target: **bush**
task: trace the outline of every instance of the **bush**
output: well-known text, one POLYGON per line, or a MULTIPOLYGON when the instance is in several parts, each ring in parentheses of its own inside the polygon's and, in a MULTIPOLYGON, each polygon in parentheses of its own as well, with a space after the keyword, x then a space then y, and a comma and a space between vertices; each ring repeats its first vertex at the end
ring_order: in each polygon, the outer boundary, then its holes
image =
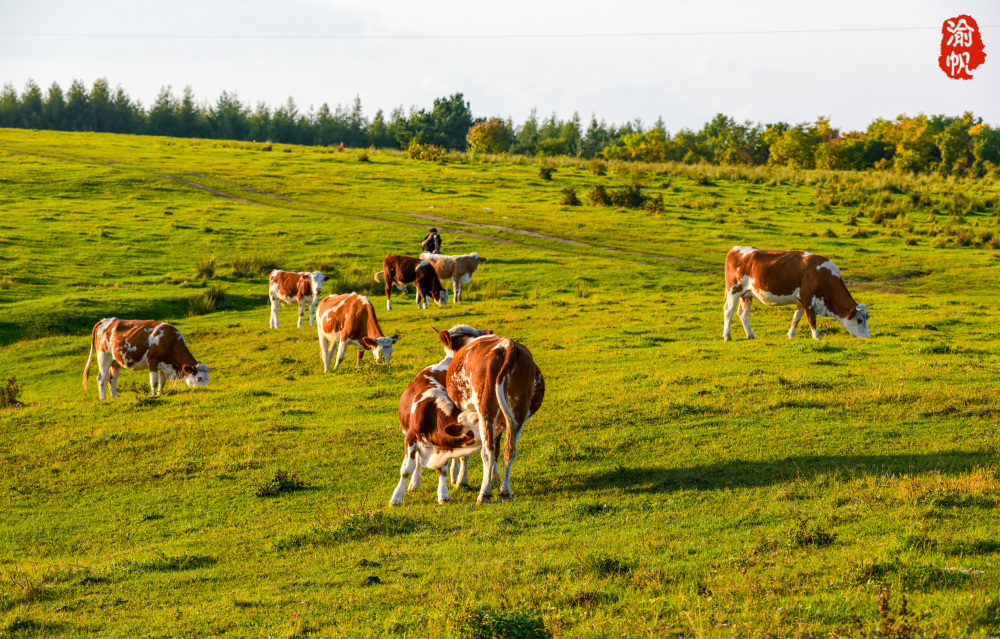
POLYGON ((589 162, 588 167, 591 173, 597 176, 604 176, 607 171, 607 163, 600 159, 594 158, 589 162))
POLYGON ((918 243, 918 238, 914 236, 910 236, 904 239, 904 245, 909 246, 916 246, 918 243))
POLYGON ((363 150, 358 153, 357 158, 358 162, 370 162, 370 158, 367 150, 363 150))
POLYGON ((662 193, 657 195, 647 200, 645 204, 645 210, 650 213, 654 214, 661 213, 664 208, 664 202, 662 193))
POLYGON ((645 197, 642 195, 640 186, 635 185, 632 185, 613 190, 610 194, 611 204, 616 207, 637 209, 642 207, 645 197))
POLYGON ((507 124, 500 118, 492 118, 476 124, 469 129, 466 138, 469 149, 475 152, 498 154, 507 152, 513 139, 513 132, 507 124))
POLYGON ((465 613, 457 619, 458 635, 472 639, 504 639, 508 638, 531 639, 545 639, 551 636, 545 628, 543 620, 535 613, 500 610, 485 607, 481 607, 465 613))
POLYGON ((552 176, 555 171, 555 169, 551 167, 540 166, 538 172, 539 177, 544 180, 552 180, 552 176))
POLYGON ((573 187, 567 187, 562 190, 563 195, 561 204, 572 206, 579 206, 582 204, 573 187))
POLYGON ((255 489, 254 494, 259 497, 269 497, 276 496, 283 493, 293 492, 309 486, 295 474, 278 470, 271 480, 260 485, 255 489))
POLYGON ((830 238, 837 238, 837 234, 831 229, 827 228, 825 232, 823 233, 823 237, 830 238))
POLYGON ((594 206, 611 206, 611 199, 604 185, 595 185, 588 193, 586 197, 594 206))
POLYGON ((226 296, 224 289, 218 286, 213 286, 204 292, 201 296, 193 298, 189 301, 188 312, 188 316, 192 317, 204 315, 221 308, 225 306, 226 296))
POLYGON ((196 264, 196 270, 199 277, 206 278, 212 278, 215 276, 216 262, 214 257, 210 258, 201 257, 196 264))
POLYGON ((5 382, 0 382, 0 408, 18 406, 22 405, 18 398, 24 385, 17 381, 16 376, 12 376, 5 382))
POLYGON ((276 263, 269 255, 261 253, 247 254, 238 256, 233 260, 232 265, 235 277, 250 277, 256 275, 266 274, 276 267, 276 263))
POLYGON ((444 163, 447 158, 447 150, 434 145, 421 144, 414 139, 407 149, 407 157, 414 159, 444 163))

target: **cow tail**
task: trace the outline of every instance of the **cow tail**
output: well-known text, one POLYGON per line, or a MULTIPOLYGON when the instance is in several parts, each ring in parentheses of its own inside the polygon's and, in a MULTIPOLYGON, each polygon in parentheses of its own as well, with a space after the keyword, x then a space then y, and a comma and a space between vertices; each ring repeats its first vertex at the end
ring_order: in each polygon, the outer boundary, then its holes
POLYGON ((515 431, 516 420, 512 410, 507 401, 506 388, 507 376, 516 363, 517 355, 516 344, 508 338, 507 341, 504 361, 497 376, 495 390, 499 405, 506 419, 507 424, 505 442, 505 459, 509 459, 513 451, 514 445, 514 435, 516 430, 520 430, 520 424, 515 431))
POLYGON ((376 269, 374 273, 374 278, 375 282, 380 282, 379 276, 383 274, 383 270, 376 269))
POLYGON ((85 391, 88 390, 89 374, 95 349, 96 335, 98 325, 95 324, 94 328, 92 331, 92 341, 89 356, 85 366, 83 384, 85 391))

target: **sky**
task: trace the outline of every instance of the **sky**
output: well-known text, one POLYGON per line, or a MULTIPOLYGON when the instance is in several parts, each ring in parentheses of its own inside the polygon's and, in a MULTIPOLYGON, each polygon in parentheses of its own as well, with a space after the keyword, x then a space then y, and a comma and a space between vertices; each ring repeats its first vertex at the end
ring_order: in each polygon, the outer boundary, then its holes
POLYGON ((55 81, 65 90, 75 78, 89 86, 102 77, 148 107, 166 85, 177 95, 190 85, 199 101, 214 103, 224 90, 253 107, 263 101, 274 108, 292 98, 302 114, 325 103, 349 105, 359 95, 366 117, 398 107, 431 109, 434 99, 462 92, 475 116, 512 118, 518 125, 536 108, 539 117, 580 115, 585 127, 592 115, 613 124, 640 119, 646 128, 661 117, 668 131, 699 129, 720 111, 741 121, 800 123, 826 116, 842 131, 863 130, 875 118, 917 113, 959 115, 969 109, 995 127, 1000 125, 1000 3, 995 0, 942 1, 922 0, 767 1, 508 0, 494 4, 461 0, 175 0, 168 3, 140 0, 0 0, 0 82, 21 91, 30 78, 45 90, 55 81), (942 22, 962 13, 973 16, 980 26, 988 58, 969 81, 951 80, 938 67, 942 22))

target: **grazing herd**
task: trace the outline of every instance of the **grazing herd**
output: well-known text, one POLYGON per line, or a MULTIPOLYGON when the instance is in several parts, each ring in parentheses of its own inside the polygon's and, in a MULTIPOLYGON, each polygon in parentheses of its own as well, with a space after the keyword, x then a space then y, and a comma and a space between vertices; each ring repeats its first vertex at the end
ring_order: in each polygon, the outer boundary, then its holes
MULTIPOLYGON (((425 367, 403 392, 399 404, 399 419, 405 445, 399 481, 390 502, 400 506, 406 492, 419 488, 422 468, 433 468, 438 476, 438 503, 449 502, 448 479, 455 485, 468 485, 468 460, 478 450, 484 465, 478 504, 492 499, 494 474, 500 479, 499 499, 512 499, 510 476, 524 424, 542 405, 546 383, 529 350, 518 342, 464 324, 443 331, 434 329, 446 355, 439 363, 425 367)), ((815 339, 820 339, 816 316, 834 317, 855 337, 869 338, 867 305, 856 303, 844 284, 838 267, 830 260, 807 252, 762 250, 736 246, 729 251, 725 264, 724 340, 731 340, 730 325, 736 308, 748 339, 755 338, 748 319, 754 298, 767 305, 797 305, 788 335, 791 339, 804 314, 815 339)), ((389 364, 399 336, 384 335, 370 299, 355 292, 328 296, 319 302, 325 275, 321 272, 287 272, 275 269, 269 276, 270 328, 279 328, 278 311, 283 304, 298 303, 298 327, 302 326, 305 303, 309 304, 309 323, 317 329, 324 372, 328 372, 336 349, 335 371, 340 367, 348 344, 357 348, 357 366, 368 349, 377 363, 389 364)), ((84 372, 84 388, 88 386, 91 364, 96 351, 100 401, 105 401, 108 384, 115 399, 120 368, 149 371, 152 395, 160 394, 167 379, 182 379, 192 388, 207 386, 211 369, 192 356, 181 334, 173 326, 155 320, 102 319, 93 327, 91 348, 84 372)), ((374 280, 383 275, 388 309, 392 309, 391 295, 394 288, 405 293, 407 284, 415 284, 417 308, 428 308, 427 298, 442 306, 448 304, 449 294, 441 280, 452 280, 454 302, 462 299, 462 287, 485 259, 477 253, 453 256, 424 253, 418 258, 388 254, 374 280)))

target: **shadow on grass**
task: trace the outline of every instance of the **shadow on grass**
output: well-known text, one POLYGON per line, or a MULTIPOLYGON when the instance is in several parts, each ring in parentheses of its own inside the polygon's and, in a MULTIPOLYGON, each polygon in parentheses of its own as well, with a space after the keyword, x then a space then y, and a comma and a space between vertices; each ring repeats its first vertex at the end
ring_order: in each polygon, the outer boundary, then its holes
POLYGON ((485 264, 491 265, 496 264, 521 265, 522 264, 561 264, 561 262, 545 259, 511 259, 507 260, 498 258, 487 257, 485 264))
POLYGON ((622 488, 632 492, 662 492, 682 490, 710 490, 765 487, 798 479, 810 479, 818 475, 842 474, 846 477, 935 472, 953 474, 968 472, 978 467, 988 467, 997 461, 995 455, 988 453, 947 452, 924 454, 822 456, 802 456, 773 461, 735 461, 713 465, 672 468, 657 466, 630 468, 620 465, 614 469, 568 478, 569 488, 579 490, 597 490, 609 488, 622 488))
MULTIPOLYGON (((97 300, 84 297, 60 300, 40 299, 36 302, 21 304, 8 309, 14 318, 15 322, 0 322, 0 345, 6 345, 21 339, 35 339, 52 336, 89 334, 96 322, 103 318, 116 317, 124 319, 154 319, 174 323, 187 317, 190 299, 203 294, 205 289, 191 287, 182 294, 158 298, 124 298, 108 300, 97 300)), ((225 304, 220 310, 241 311, 266 308, 266 295, 246 295, 226 294, 225 304)))

